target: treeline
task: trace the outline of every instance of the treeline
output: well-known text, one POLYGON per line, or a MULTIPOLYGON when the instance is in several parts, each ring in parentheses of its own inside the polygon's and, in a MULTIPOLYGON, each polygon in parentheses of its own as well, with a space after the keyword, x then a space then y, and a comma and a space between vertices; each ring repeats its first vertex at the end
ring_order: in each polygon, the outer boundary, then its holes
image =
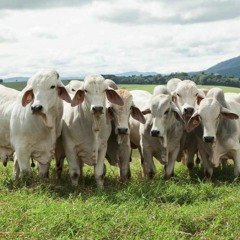
POLYGON ((207 74, 203 72, 202 72, 192 75, 183 72, 181 73, 172 73, 168 75, 161 75, 161 74, 145 76, 142 75, 138 76, 132 75, 134 76, 130 76, 124 77, 126 76, 107 75, 103 75, 105 79, 111 79, 118 84, 155 84, 159 85, 162 84, 166 84, 169 79, 174 78, 178 78, 182 80, 187 79, 189 79, 195 82, 196 84, 201 85, 212 85, 223 86, 240 87, 240 78, 223 76, 215 74, 207 74))

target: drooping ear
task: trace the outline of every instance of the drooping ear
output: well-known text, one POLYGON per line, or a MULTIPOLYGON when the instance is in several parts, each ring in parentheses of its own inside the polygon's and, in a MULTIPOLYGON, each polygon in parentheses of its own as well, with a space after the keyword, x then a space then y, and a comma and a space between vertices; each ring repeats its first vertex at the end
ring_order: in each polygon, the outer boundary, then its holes
POLYGON ((24 94, 22 98, 22 106, 24 107, 31 102, 32 102, 32 101, 34 97, 33 90, 31 89, 29 90, 27 90, 24 94))
POLYGON ((144 115, 149 114, 151 114, 151 112, 150 108, 146 108, 146 109, 142 111, 143 116, 144 115))
POLYGON ((58 87, 57 90, 58 91, 58 95, 61 99, 67 101, 65 102, 71 103, 71 99, 66 89, 64 88, 66 87, 58 87))
POLYGON ((199 105, 201 101, 205 98, 205 94, 203 90, 202 89, 198 89, 197 102, 198 106, 199 105))
POLYGON ((186 131, 189 132, 190 132, 198 126, 199 126, 200 122, 200 120, 198 112, 195 112, 189 120, 186 126, 186 131))
POLYGON ((221 110, 221 115, 225 118, 232 120, 238 119, 240 117, 235 113, 226 108, 222 107, 221 110))
POLYGON ((106 94, 107 98, 111 103, 116 104, 122 106, 124 105, 124 103, 122 99, 115 90, 114 90, 110 88, 109 88, 107 89, 106 90, 106 94))
POLYGON ((179 121, 182 121, 184 124, 184 120, 180 111, 177 106, 176 106, 174 102, 172 102, 171 107, 172 110, 176 119, 179 121))
POLYGON ((146 121, 144 116, 143 113, 139 110, 140 109, 134 106, 131 106, 131 113, 130 113, 133 118, 137 120, 141 123, 145 124, 146 121))
POLYGON ((73 107, 78 105, 82 103, 84 100, 85 94, 84 90, 79 89, 75 94, 71 102, 71 106, 73 107))

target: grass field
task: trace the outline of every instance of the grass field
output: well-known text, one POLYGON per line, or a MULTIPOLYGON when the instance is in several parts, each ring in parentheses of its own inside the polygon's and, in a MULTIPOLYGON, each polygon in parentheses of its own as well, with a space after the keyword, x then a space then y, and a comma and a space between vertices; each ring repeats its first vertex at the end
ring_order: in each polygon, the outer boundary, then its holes
MULTIPOLYGON (((32 183, 27 185, 23 182, 13 182, 12 177, 12 161, 6 168, 0 165, 0 239, 112 239, 134 239, 138 240, 153 239, 207 239, 211 240, 240 239, 240 200, 240 191, 239 180, 234 179, 232 162, 224 169, 218 168, 214 170, 213 180, 211 183, 203 181, 203 171, 200 166, 196 166, 190 176, 185 166, 178 163, 175 171, 176 177, 168 181, 163 181, 163 166, 156 160, 157 173, 154 179, 150 181, 141 177, 141 170, 138 154, 135 150, 131 164, 132 179, 124 184, 118 181, 118 169, 107 164, 107 173, 105 179, 105 186, 102 190, 97 188, 93 175, 93 169, 88 166, 84 167, 84 177, 77 188, 71 187, 66 164, 61 181, 56 179, 53 161, 49 179, 43 182, 37 179, 37 169, 33 167, 34 177, 32 183)), ((129 89, 145 89, 151 92, 154 86, 134 85, 120 86, 129 89)))

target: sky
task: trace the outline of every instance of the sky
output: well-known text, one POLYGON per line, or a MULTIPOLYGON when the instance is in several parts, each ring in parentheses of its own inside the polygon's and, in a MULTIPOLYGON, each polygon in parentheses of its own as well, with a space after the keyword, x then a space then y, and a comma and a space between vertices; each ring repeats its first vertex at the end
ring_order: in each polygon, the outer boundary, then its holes
POLYGON ((99 74, 114 74, 131 71, 150 72, 157 72, 163 74, 174 72, 184 72, 204 70, 220 62, 240 55, 240 0, 95 0, 0 0, 0 78, 5 78, 19 76, 31 76, 41 69, 54 68, 64 77, 85 75, 94 73, 99 74))

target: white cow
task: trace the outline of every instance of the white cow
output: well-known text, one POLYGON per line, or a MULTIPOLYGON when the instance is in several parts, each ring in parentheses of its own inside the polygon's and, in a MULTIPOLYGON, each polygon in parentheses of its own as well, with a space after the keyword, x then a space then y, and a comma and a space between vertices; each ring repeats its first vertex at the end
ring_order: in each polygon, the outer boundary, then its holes
POLYGON ((57 137, 60 135, 61 129, 61 120, 63 109, 63 101, 72 102, 63 84, 59 78, 59 74, 54 70, 45 70, 37 73, 28 80, 27 85, 18 95, 12 111, 10 122, 10 136, 12 145, 15 150, 15 156, 14 175, 18 177, 19 171, 22 176, 27 176, 31 173, 30 162, 30 158, 35 159, 39 164, 39 176, 43 177, 47 176, 50 161, 54 154, 55 145, 57 137))
POLYGON ((129 162, 131 157, 131 150, 129 134, 129 120, 130 114, 133 119, 145 124, 145 119, 143 114, 141 112, 135 105, 133 101, 133 98, 130 92, 124 89, 119 89, 115 91, 120 95, 123 100, 124 104, 125 105, 121 106, 111 103, 108 104, 108 110, 111 115, 113 119, 112 124, 112 131, 109 139, 108 140, 108 145, 106 157, 110 164, 114 165, 118 164, 120 171, 120 179, 125 180, 130 177, 131 173, 130 172, 130 166, 129 162))
MULTIPOLYGON (((196 85, 193 81, 189 80, 184 80, 180 82, 179 82, 176 89, 172 93, 173 99, 177 106, 180 110, 186 125, 192 115, 196 106, 205 96, 204 92, 200 89, 198 89, 196 85)), ((197 145, 196 133, 193 131, 189 133, 185 132, 184 131, 183 137, 181 141, 181 147, 178 159, 179 161, 184 154, 185 154, 187 159, 184 160, 187 162, 187 166, 190 170, 193 168, 194 164, 194 155, 198 152, 197 145)))
POLYGON ((208 178, 211 178, 213 170, 213 166, 218 167, 221 157, 228 158, 232 158, 234 161, 234 172, 235 176, 240 176, 240 146, 239 142, 240 138, 240 123, 239 119, 240 111, 240 104, 234 100, 226 101, 222 90, 218 88, 213 88, 209 90, 209 91, 205 99, 200 102, 198 109, 193 115, 189 121, 188 126, 188 130, 190 131, 195 128, 201 123, 203 128, 203 132, 202 141, 206 144, 202 146, 203 148, 206 160, 203 159, 205 173, 208 178))
POLYGON ((19 93, 19 91, 0 85, 0 159, 2 159, 2 162, 5 167, 7 164, 8 157, 12 155, 14 151, 11 145, 10 138, 10 119, 12 110, 16 100, 17 96, 19 93))
POLYGON ((73 185, 77 186, 80 175, 80 166, 81 162, 94 166, 94 176, 99 187, 103 186, 104 163, 107 147, 107 141, 111 132, 111 123, 106 112, 106 97, 111 102, 119 105, 123 105, 123 102, 120 96, 104 82, 104 78, 100 75, 89 75, 84 79, 84 83, 81 89, 77 90, 72 100, 71 106, 67 104, 64 105, 63 124, 62 139, 65 152, 69 166, 70 177, 73 185))
POLYGON ((149 108, 143 111, 144 114, 146 114, 146 124, 140 126, 140 143, 142 151, 142 155, 144 160, 144 174, 150 178, 151 178, 155 175, 156 169, 153 161, 153 157, 160 161, 161 163, 165 165, 165 179, 169 179, 174 173, 174 168, 175 162, 179 152, 180 146, 180 140, 182 136, 183 132, 183 120, 181 114, 179 110, 174 103, 170 94, 163 94, 159 93, 161 94, 156 95, 151 99, 149 108))

